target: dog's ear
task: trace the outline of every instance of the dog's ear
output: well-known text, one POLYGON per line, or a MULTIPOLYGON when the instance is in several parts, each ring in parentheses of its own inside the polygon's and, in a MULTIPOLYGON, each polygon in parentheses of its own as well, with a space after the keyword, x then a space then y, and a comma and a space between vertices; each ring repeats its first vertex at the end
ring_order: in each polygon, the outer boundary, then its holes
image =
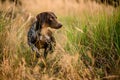
POLYGON ((37 21, 36 30, 41 29, 42 24, 43 26, 44 20, 44 14, 43 13, 39 13, 36 17, 37 21))
POLYGON ((44 13, 39 13, 36 17, 38 22, 42 25, 46 20, 46 15, 48 14, 44 13))
POLYGON ((40 15, 39 13, 36 17, 39 22, 40 16, 40 15))

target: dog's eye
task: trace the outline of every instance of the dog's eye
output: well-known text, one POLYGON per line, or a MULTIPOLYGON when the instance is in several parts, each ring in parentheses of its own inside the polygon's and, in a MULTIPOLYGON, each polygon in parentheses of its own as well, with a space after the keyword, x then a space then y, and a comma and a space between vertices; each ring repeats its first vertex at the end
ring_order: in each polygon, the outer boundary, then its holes
POLYGON ((54 17, 50 17, 51 22, 53 19, 54 21, 54 17))

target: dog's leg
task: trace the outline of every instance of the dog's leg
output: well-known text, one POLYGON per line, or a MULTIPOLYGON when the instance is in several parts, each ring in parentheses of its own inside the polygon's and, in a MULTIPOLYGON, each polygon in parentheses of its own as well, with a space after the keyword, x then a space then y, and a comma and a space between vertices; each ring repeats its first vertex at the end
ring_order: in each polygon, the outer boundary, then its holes
POLYGON ((56 42, 54 37, 52 36, 51 37, 50 49, 50 53, 51 53, 55 50, 56 42))
POLYGON ((48 52, 51 53, 54 51, 56 44, 55 38, 52 36, 50 38, 51 41, 48 41, 45 48, 44 53, 44 58, 46 59, 48 52))
POLYGON ((37 58, 39 58, 41 56, 38 49, 37 50, 37 46, 36 48, 32 43, 31 47, 33 51, 34 51, 37 58))
POLYGON ((45 48, 44 53, 44 58, 46 59, 48 52, 47 48, 45 48))

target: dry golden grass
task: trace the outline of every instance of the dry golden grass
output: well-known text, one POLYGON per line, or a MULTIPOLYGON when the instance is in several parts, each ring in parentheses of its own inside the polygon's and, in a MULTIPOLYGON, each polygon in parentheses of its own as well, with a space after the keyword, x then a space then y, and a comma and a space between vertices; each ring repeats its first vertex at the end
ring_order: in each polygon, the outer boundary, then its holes
MULTIPOLYGON (((5 22, 7 19, 8 25, 5 26, 4 31, 0 32, 0 38, 1 36, 0 45, 0 61, 0 80, 99 80, 101 79, 97 72, 94 68, 95 58, 91 55, 91 51, 87 51, 88 58, 89 57, 92 61, 92 66, 86 66, 86 65, 82 59, 80 59, 81 55, 77 50, 74 54, 75 55, 70 55, 69 51, 65 50, 67 40, 68 41, 69 41, 67 36, 66 34, 68 27, 67 29, 65 25, 61 30, 55 32, 55 36, 57 41, 57 46, 55 52, 51 54, 49 54, 46 61, 47 65, 46 69, 42 68, 43 63, 38 64, 35 64, 36 60, 33 61, 33 53, 30 48, 27 44, 27 32, 29 28, 31 23, 35 20, 35 15, 41 12, 46 11, 51 11, 55 12, 58 16, 58 18, 61 17, 73 15, 71 16, 77 16, 81 18, 81 21, 85 22, 89 22, 90 21, 86 18, 90 15, 93 16, 97 15, 102 14, 112 15, 114 12, 114 8, 110 6, 107 7, 103 5, 100 5, 94 2, 88 1, 89 2, 84 2, 84 0, 81 0, 80 3, 76 3, 76 1, 74 0, 26 0, 22 0, 23 4, 21 7, 15 7, 14 4, 6 3, 4 4, 0 4, 1 11, 3 11, 2 15, 1 13, 2 18, 5 18, 5 22), (9 14, 10 16, 13 15, 9 19, 9 14), (14 15, 16 17, 13 19, 14 15), (9 13, 13 12, 12 13, 12 14, 9 13)), ((112 76, 104 77, 106 80, 106 78, 110 78, 119 77, 115 75, 112 76)), ((98 69, 99 74, 103 70, 99 69, 98 69)), ((82 30, 78 28, 77 28, 77 30, 82 30)), ((93 20, 93 22, 97 22, 95 21, 93 20)))

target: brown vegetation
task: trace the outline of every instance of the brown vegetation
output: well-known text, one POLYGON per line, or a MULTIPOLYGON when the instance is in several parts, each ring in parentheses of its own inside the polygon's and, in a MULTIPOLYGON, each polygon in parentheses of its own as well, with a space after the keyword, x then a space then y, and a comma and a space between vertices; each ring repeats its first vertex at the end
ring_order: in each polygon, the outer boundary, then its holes
MULTIPOLYGON (((5 4, 0 3, 0 80, 103 80, 101 79, 110 80, 119 80, 120 76, 120 47, 119 42, 120 44, 119 33, 120 21, 119 8, 116 9, 110 6, 107 6, 99 4, 95 2, 80 0, 25 0, 21 0, 22 4, 22 6, 17 6, 16 8, 15 4, 10 3, 8 2, 3 3, 5 4), (51 11, 55 12, 58 17, 58 18, 63 24, 63 28, 54 34, 57 40, 57 46, 54 53, 48 55, 48 58, 46 59, 47 67, 43 69, 43 65, 41 61, 33 58, 33 53, 29 47, 27 43, 27 33, 29 28, 31 24, 35 19, 35 15, 44 11, 51 11)), ((41 52, 42 54, 42 49, 41 52)))

